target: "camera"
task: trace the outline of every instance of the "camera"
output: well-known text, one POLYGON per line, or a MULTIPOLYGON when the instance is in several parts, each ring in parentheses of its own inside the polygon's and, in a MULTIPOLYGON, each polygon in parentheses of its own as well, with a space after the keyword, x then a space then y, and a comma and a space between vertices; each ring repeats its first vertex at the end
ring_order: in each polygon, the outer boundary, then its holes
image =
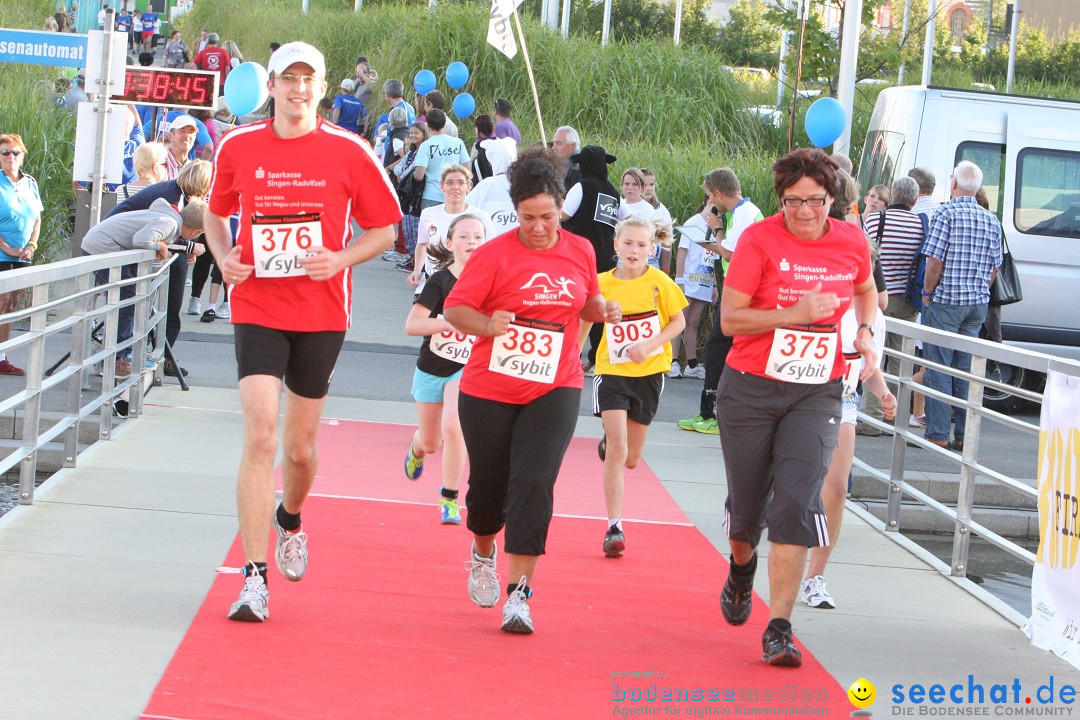
POLYGON ((715 206, 714 205, 711 209, 712 214, 716 216, 719 216, 720 212, 719 208, 715 206))

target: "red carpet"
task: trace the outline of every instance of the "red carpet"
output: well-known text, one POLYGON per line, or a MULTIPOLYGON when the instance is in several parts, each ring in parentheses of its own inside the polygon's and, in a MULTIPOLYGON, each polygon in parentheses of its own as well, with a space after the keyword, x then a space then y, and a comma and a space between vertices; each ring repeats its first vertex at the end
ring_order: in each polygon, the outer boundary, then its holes
MULTIPOLYGON (((321 494, 390 497, 398 502, 313 497, 303 510, 313 561, 302 583, 289 583, 271 570, 271 618, 262 625, 229 622, 224 615, 242 585, 238 575, 219 575, 147 706, 142 718, 257 720, 276 718, 591 718, 623 716, 622 710, 701 717, 748 705, 803 708, 802 713, 847 715, 851 709, 843 690, 804 648, 804 666, 798 670, 769 668, 760 661, 760 638, 768 611, 758 599, 748 625, 734 629, 723 623, 718 606, 719 586, 727 564, 695 528, 668 524, 628 523, 626 557, 611 561, 600 554, 603 521, 556 517, 551 527, 547 556, 540 561, 531 606, 537 633, 514 637, 500 632, 501 609, 479 609, 469 601, 465 588, 469 535, 463 527, 438 526, 436 508, 407 502, 432 500, 436 481, 426 475, 417 484, 405 480, 399 466, 407 427, 345 422, 323 429, 321 494), (735 700, 631 700, 637 692, 691 692, 711 688, 735 700), (795 691, 817 698, 790 702, 786 697, 795 691), (756 692, 759 702, 744 701, 756 692)), ((594 443, 575 441, 556 490, 564 507, 581 508, 581 514, 603 515, 603 503, 587 502, 584 486, 599 483, 594 443)), ((638 516, 669 513, 673 504, 651 472, 641 467, 632 476, 640 495, 638 516)), ((238 541, 229 552, 225 564, 238 567, 242 561, 238 541)))

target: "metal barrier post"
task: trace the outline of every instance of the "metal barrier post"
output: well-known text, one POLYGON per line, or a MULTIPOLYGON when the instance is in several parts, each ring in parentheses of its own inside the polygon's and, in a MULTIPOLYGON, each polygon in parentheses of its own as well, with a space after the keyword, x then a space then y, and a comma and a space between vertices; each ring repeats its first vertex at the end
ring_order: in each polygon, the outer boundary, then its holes
POLYGON ((901 434, 910 414, 913 394, 911 385, 915 363, 909 357, 915 354, 915 339, 903 335, 901 342, 901 351, 906 357, 900 358, 897 412, 894 421, 894 426, 897 430, 893 436, 892 458, 890 468, 890 481, 886 512, 885 525, 886 532, 899 532, 899 521, 902 496, 901 487, 904 477, 906 450, 906 438, 901 434))
MULTIPOLYGON (((78 454, 78 446, 80 422, 80 411, 83 388, 89 369, 83 369, 69 378, 67 386, 67 414, 74 419, 72 424, 64 433, 64 467, 75 467, 78 454)), ((71 339, 71 354, 69 360, 74 364, 81 367, 87 357, 90 344, 89 339, 92 323, 86 316, 92 301, 91 297, 82 297, 74 302, 73 316, 80 318, 72 328, 71 339)), ((78 293, 89 289, 92 275, 88 273, 79 276, 76 284, 78 293)))
MULTIPOLYGON (((982 415, 974 409, 982 406, 984 387, 982 383, 969 381, 965 419, 965 430, 959 481, 956 513, 957 517, 954 534, 951 575, 955 577, 966 577, 971 533, 965 523, 971 521, 974 502, 976 475, 974 465, 976 461, 982 415)), ((972 355, 970 374, 980 377, 985 377, 986 357, 972 355)))
MULTIPOLYGON (((147 330, 148 316, 154 305, 151 298, 147 297, 151 282, 148 278, 139 280, 136 285, 136 294, 139 298, 134 308, 134 328, 133 337, 137 338, 132 350, 132 359, 133 373, 137 373, 141 376, 147 355, 146 350, 147 344, 145 334, 147 330)), ((135 418, 141 412, 142 384, 140 382, 128 389, 128 418, 135 418)), ((151 263, 145 261, 138 264, 138 274, 141 278, 151 272, 151 263)), ((166 275, 171 271, 171 267, 166 267, 166 275)))
MULTIPOLYGON (((47 310, 31 315, 30 332, 33 337, 28 344, 28 362, 26 370, 26 389, 29 397, 26 401, 22 433, 22 446, 27 453, 20 465, 20 483, 19 504, 32 504, 36 479, 37 446, 39 437, 42 379, 45 365, 44 360, 45 329, 47 320, 47 310)), ((48 302, 49 289, 47 285, 39 285, 32 288, 32 307, 40 307, 48 302)))
MULTIPOLYGON (((112 287, 107 293, 107 303, 113 307, 106 313, 104 344, 111 352, 103 362, 103 367, 101 393, 103 397, 110 395, 110 391, 115 385, 115 372, 116 358, 121 355, 117 350, 117 338, 119 318, 120 287, 112 287)), ((103 403, 99 418, 99 439, 109 439, 111 435, 114 402, 110 396, 103 403)), ((122 277, 122 267, 115 266, 110 268, 108 278, 110 284, 116 284, 122 277)))

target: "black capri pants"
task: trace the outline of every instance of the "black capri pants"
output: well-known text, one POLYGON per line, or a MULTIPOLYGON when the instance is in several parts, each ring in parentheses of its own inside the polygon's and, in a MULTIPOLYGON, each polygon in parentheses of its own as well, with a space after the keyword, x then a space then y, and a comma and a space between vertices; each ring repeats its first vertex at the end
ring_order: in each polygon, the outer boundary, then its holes
POLYGON ((821 384, 788 383, 730 369, 722 374, 718 392, 718 421, 728 482, 728 496, 725 504, 729 538, 757 547, 763 526, 769 529, 769 542, 810 547, 830 545, 826 518, 820 495, 824 478, 836 447, 841 416, 841 379, 821 384))
POLYGON ((553 511, 553 488, 565 454, 576 427, 581 389, 563 387, 555 389, 527 404, 513 404, 479 398, 463 392, 459 394, 459 416, 470 464, 469 484, 466 499, 468 529, 476 535, 485 536, 497 534, 505 525, 504 549, 507 553, 536 556, 545 554, 546 538, 553 511))

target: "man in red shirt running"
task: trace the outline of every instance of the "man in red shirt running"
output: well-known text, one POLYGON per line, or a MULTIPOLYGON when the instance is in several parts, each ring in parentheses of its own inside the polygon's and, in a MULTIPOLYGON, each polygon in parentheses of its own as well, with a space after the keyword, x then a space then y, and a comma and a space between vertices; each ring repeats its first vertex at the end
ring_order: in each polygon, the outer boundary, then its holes
POLYGON ((307 536, 301 529, 300 513, 317 471, 316 436, 332 372, 352 317, 351 267, 378 255, 390 247, 401 215, 394 193, 377 158, 359 136, 319 119, 316 110, 327 89, 323 55, 311 45, 295 42, 281 46, 270 58, 268 87, 277 111, 272 119, 239 127, 226 134, 219 145, 205 228, 208 244, 232 290, 230 299, 245 433, 237 489, 240 531, 245 557, 245 584, 239 599, 230 607, 229 619, 262 623, 268 616, 267 537, 272 525, 276 536, 275 561, 286 580, 300 581, 308 566, 307 536), (275 509, 273 469, 277 447, 279 404, 283 379, 286 388, 283 425, 283 494, 275 509), (229 230, 229 218, 240 213, 235 248, 229 230), (350 244, 352 219, 366 232, 350 244))
POLYGON ((231 60, 227 51, 219 46, 220 39, 218 33, 210 33, 207 40, 207 46, 196 55, 193 61, 196 67, 202 70, 219 72, 221 93, 223 93, 227 74, 231 67, 231 60))

